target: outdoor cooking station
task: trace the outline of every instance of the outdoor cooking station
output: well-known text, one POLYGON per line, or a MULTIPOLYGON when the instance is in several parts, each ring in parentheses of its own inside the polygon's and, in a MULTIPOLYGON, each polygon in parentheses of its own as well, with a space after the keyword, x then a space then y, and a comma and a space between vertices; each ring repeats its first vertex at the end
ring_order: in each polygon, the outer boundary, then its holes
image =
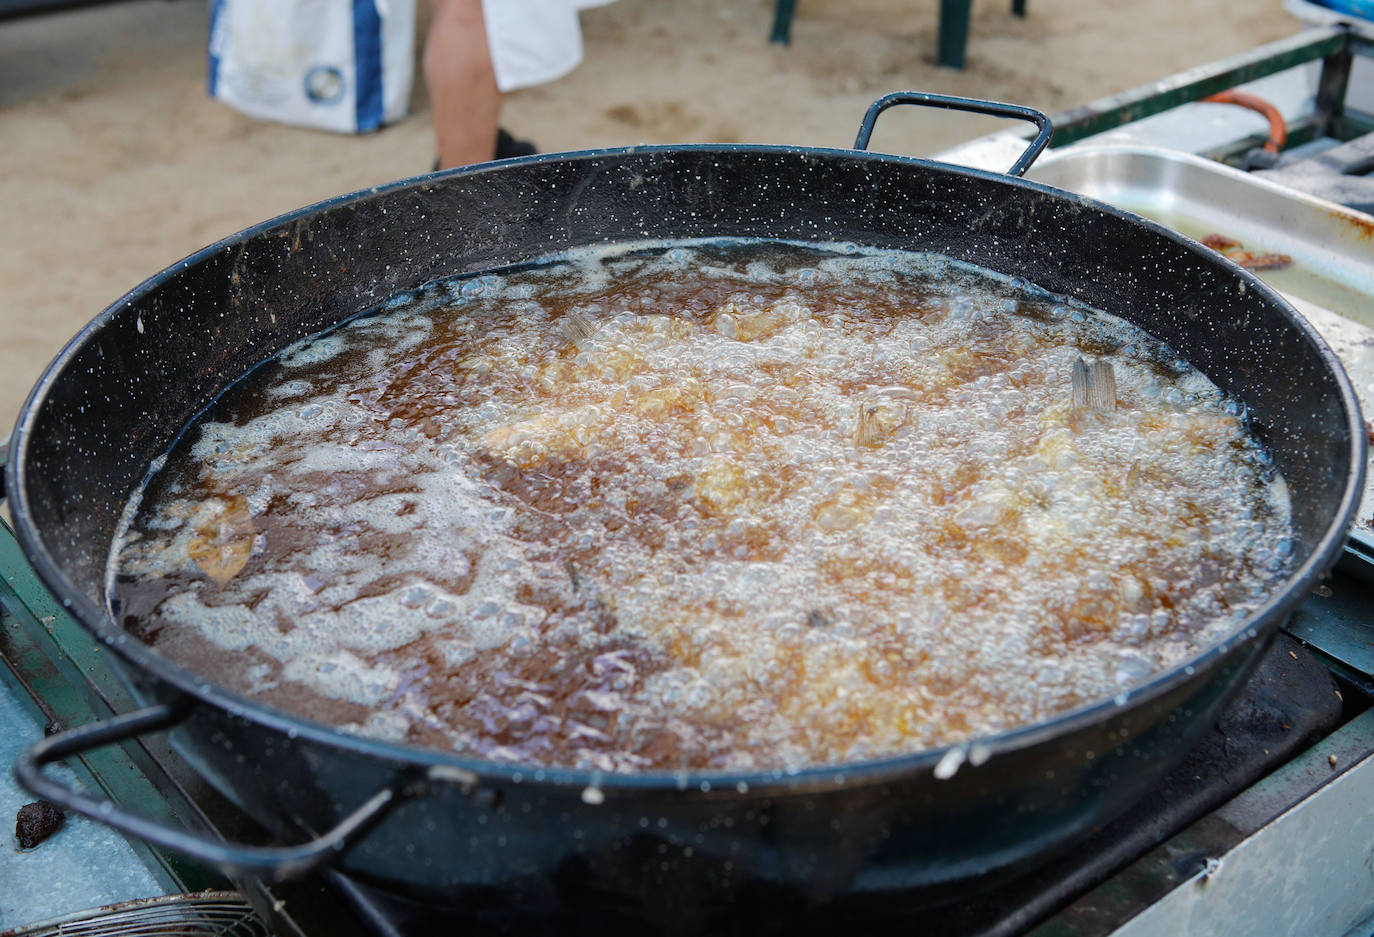
MULTIPOLYGON (((1353 534, 1339 568, 1302 605, 1210 737, 1137 807, 1064 854, 995 889, 914 913, 899 887, 888 901, 827 907, 807 920, 817 931, 842 926, 956 934, 1102 935, 1299 933, 1335 937, 1368 937, 1374 923, 1374 576, 1374 529, 1353 534)), ((1354 211, 1331 210, 1311 196, 1359 205, 1374 184, 1374 116, 1352 106, 1347 96, 1352 71, 1374 65, 1374 43, 1345 27, 1331 25, 1088 107, 1057 120, 1052 152, 1029 176, 1149 215, 1196 237, 1218 228, 1258 246, 1290 252, 1307 278, 1273 281, 1306 314, 1364 315, 1365 328, 1374 328, 1374 219, 1354 211), (1228 168, 1263 141, 1245 124, 1201 115, 1192 102, 1212 93, 1260 80, 1274 95, 1288 94, 1289 160, 1261 181, 1228 168)), ((30 570, 9 527, 0 524, 0 674, 14 704, 31 718, 23 743, 32 742, 49 722, 73 727, 137 708, 137 703, 89 634, 67 615, 30 570)), ((196 775, 156 734, 73 759, 74 775, 87 787, 146 814, 236 842, 267 841, 263 833, 196 775)), ((285 885, 235 881, 252 906, 216 933, 260 933, 263 920, 278 934, 406 934, 455 921, 447 912, 394 900, 332 872, 285 885)), ((147 879, 168 895, 232 885, 168 852, 135 843, 130 860, 146 865, 147 879)), ((613 927, 617 918, 589 903, 578 920, 587 929, 613 927)), ((975 160, 1006 149, 994 139, 969 149, 975 160)), ((1373 369, 1350 374, 1356 385, 1374 394, 1373 369)), ((44 856, 42 847, 13 861, 16 871, 44 856)), ((81 837, 91 825, 79 820, 61 835, 81 837)), ((54 894, 51 913, 75 911, 54 894)), ((741 921, 740 932, 758 932, 758 921, 741 921)))

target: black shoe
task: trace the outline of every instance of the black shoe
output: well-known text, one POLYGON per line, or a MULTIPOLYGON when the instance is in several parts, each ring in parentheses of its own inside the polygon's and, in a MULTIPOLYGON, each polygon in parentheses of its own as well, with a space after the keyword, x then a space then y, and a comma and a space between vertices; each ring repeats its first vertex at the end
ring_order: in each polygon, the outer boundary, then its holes
MULTIPOLYGON (((502 128, 498 128, 498 132, 494 159, 503 159, 537 154, 538 150, 533 143, 515 138, 502 128)), ((440 168, 440 162, 437 157, 430 172, 437 172, 440 168)))
POLYGON ((512 135, 502 128, 498 128, 495 155, 495 159, 502 159, 534 155, 538 153, 536 146, 529 141, 516 139, 512 135))

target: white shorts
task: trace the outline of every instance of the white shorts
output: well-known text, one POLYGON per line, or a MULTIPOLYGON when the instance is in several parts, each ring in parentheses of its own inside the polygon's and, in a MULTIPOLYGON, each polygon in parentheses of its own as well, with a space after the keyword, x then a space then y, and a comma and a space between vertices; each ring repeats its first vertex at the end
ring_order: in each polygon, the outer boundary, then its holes
POLYGON ((551 81, 568 73, 582 60, 582 47, 578 13, 580 9, 602 5, 612 0, 483 0, 483 11, 491 56, 498 87, 503 92, 551 81))

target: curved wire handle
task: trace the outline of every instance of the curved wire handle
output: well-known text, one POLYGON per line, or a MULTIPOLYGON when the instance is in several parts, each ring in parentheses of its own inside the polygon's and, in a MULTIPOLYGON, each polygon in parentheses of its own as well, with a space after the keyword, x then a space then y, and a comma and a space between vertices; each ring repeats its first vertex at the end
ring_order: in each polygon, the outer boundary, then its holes
POLYGON ((884 111, 893 106, 907 104, 935 107, 1025 120, 1035 124, 1040 130, 1029 146, 1007 172, 1013 176, 1022 176, 1048 144, 1053 134, 1052 122, 1046 114, 1032 108, 987 100, 920 92, 907 91, 890 93, 880 98, 870 106, 864 117, 853 149, 866 150, 877 118, 884 111))
POLYGON ((230 843, 166 825, 69 787, 41 773, 45 765, 99 747, 174 727, 188 717, 193 704, 159 704, 66 731, 39 741, 22 753, 14 763, 14 776, 24 788, 58 806, 90 818, 126 834, 189 857, 228 874, 247 874, 275 882, 300 876, 329 861, 375 824, 398 799, 398 792, 391 788, 381 789, 330 830, 308 842, 293 846, 261 847, 230 843))

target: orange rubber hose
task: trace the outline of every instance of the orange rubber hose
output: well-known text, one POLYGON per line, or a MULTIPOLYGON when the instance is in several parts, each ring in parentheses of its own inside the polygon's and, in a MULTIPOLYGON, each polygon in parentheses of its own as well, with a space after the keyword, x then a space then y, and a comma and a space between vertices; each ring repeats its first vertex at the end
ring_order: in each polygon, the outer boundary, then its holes
POLYGON ((1277 108, 1262 98, 1246 93, 1233 90, 1228 90, 1203 98, 1204 102, 1231 104, 1243 107, 1258 112, 1267 118, 1270 130, 1269 137, 1263 146, 1265 150, 1276 154, 1280 151, 1287 139, 1286 123, 1277 108))

